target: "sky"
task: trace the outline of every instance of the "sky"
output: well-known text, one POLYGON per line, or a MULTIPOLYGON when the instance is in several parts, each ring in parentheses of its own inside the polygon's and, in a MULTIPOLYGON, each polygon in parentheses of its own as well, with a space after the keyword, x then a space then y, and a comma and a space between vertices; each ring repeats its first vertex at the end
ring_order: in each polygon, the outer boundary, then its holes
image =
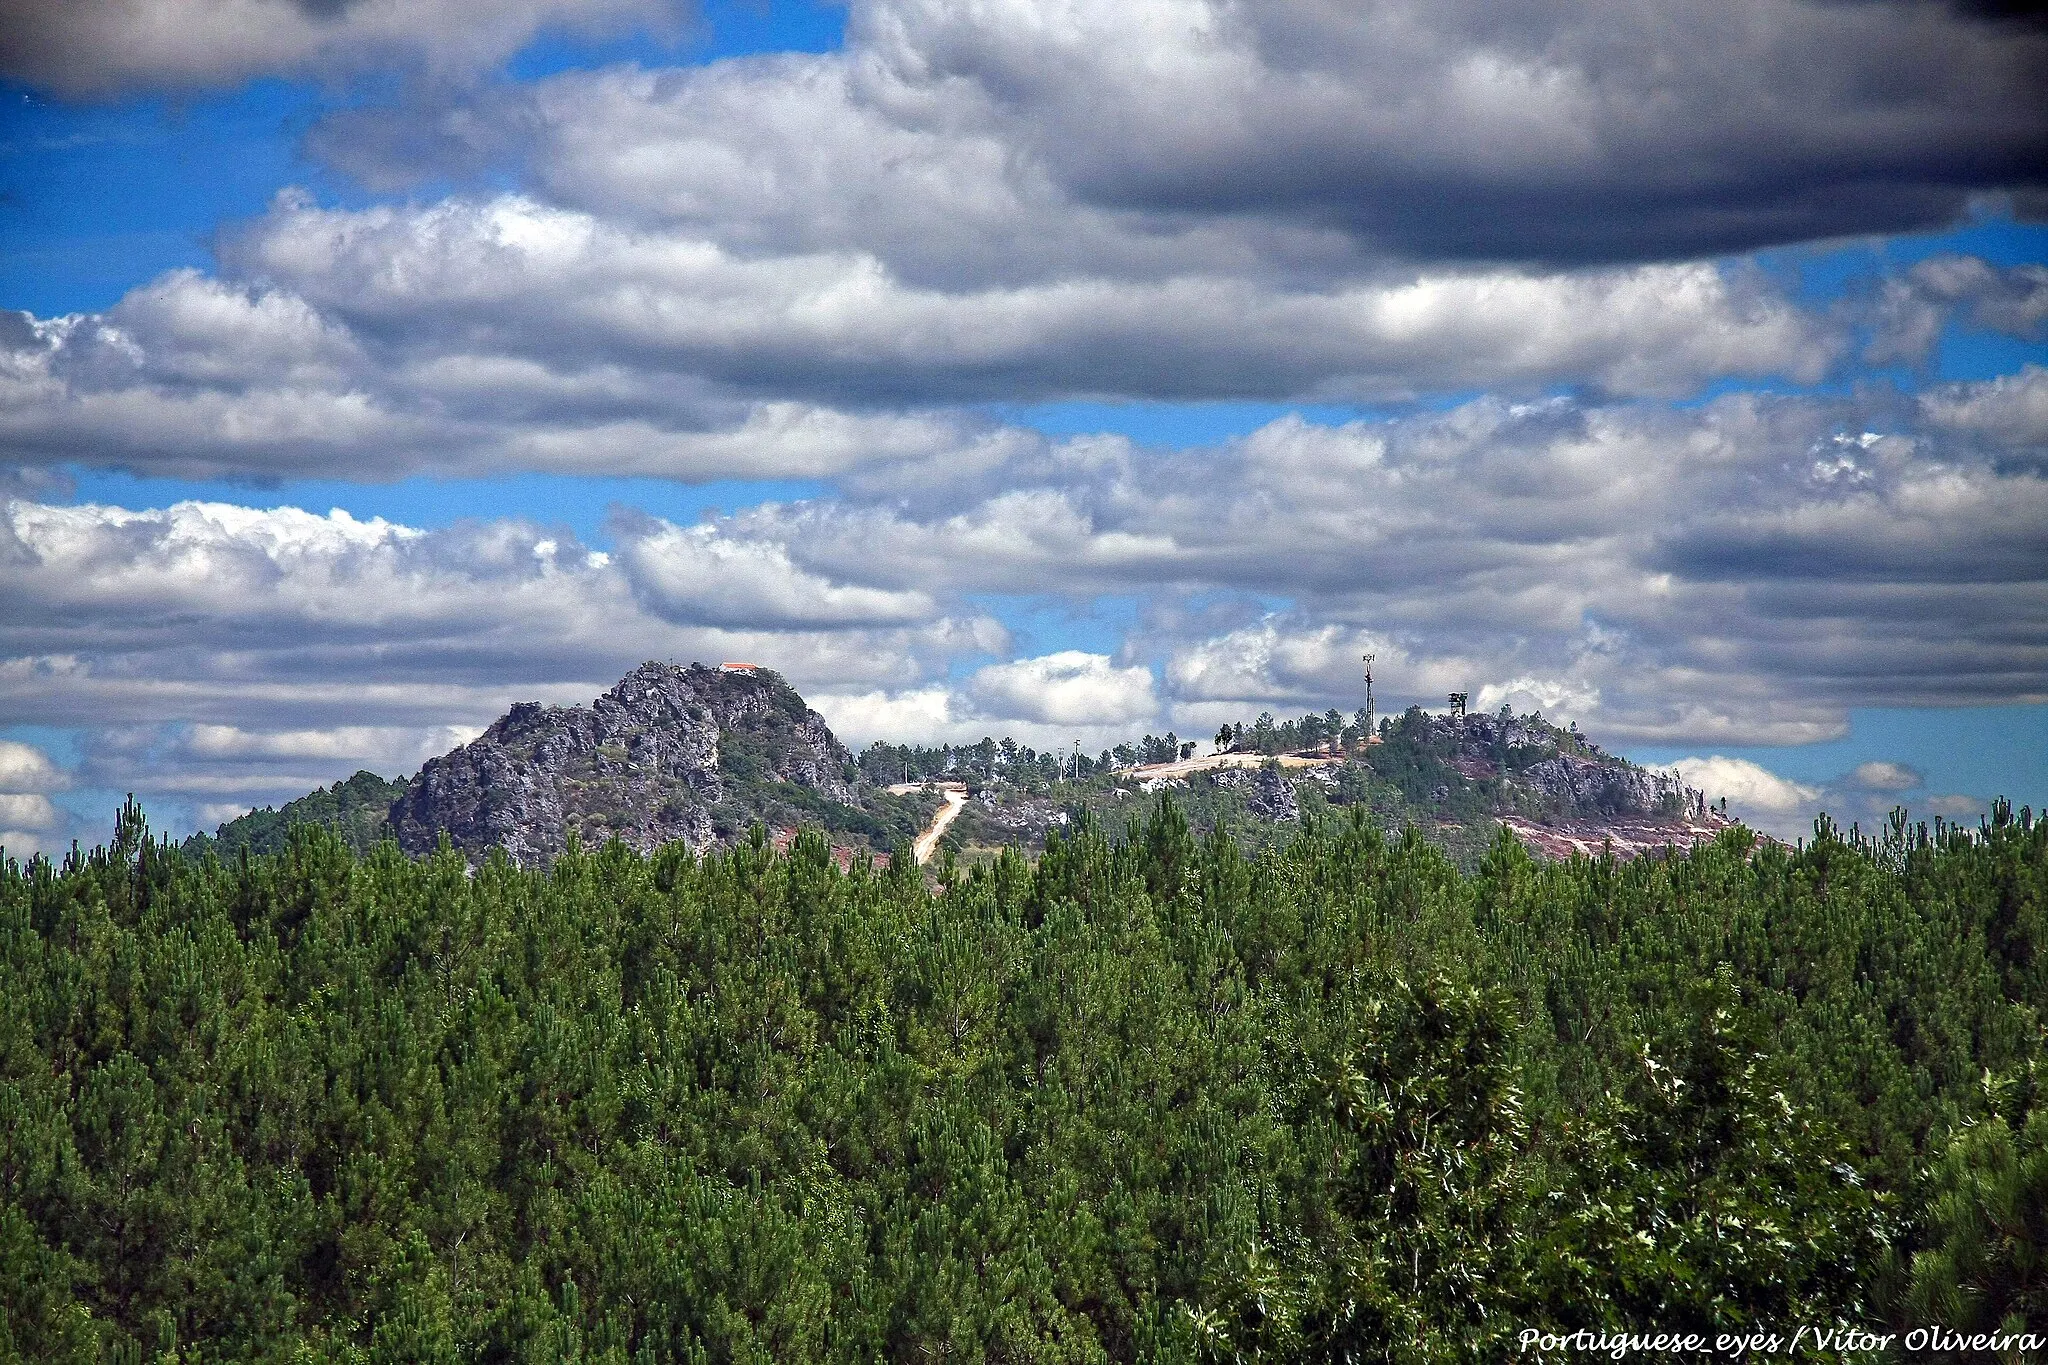
POLYGON ((851 0, 505 0, 0 0, 0 845, 12 856, 102 840, 124 792, 179 835, 368 769, 396 777, 475 735, 515 700, 585 703, 642 659, 746 660, 779 668, 848 741, 1111 743, 1361 703, 1360 655, 1372 652, 1379 707, 1507 706, 1573 724, 1618 753, 1679 771, 1762 829, 1795 837, 1822 811, 1873 828, 1891 808, 1973 823, 1995 797, 2048 808, 2048 86, 2048 28, 2025 6, 1957 0, 1363 0, 851 0))

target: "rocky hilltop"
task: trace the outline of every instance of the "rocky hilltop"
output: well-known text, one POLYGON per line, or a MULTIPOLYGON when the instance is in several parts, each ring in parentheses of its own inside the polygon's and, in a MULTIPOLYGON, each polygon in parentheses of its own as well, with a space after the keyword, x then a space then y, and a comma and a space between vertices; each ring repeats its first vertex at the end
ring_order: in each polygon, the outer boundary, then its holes
MULTIPOLYGON (((1416 709, 1389 726, 1388 738, 1424 763, 1433 756, 1483 792, 1490 787, 1494 805, 1501 810, 1556 819, 1594 819, 1617 816, 1682 818, 1708 815, 1702 793, 1684 786, 1675 774, 1645 769, 1607 752, 1575 730, 1561 730, 1537 718, 1510 714, 1450 716, 1430 715, 1416 709)), ((1374 758, 1392 768, 1398 750, 1380 746, 1386 758, 1374 758)))
POLYGON ((775 826, 805 821, 843 828, 876 823, 852 757, 824 722, 780 676, 768 670, 732 670, 648 662, 586 708, 519 703, 475 741, 426 764, 389 808, 391 833, 408 853, 430 852, 443 833, 473 858, 495 845, 522 863, 548 863, 565 849, 572 834, 592 848, 614 837, 642 852, 678 839, 699 850, 744 832, 756 819, 775 826))
POLYGON ((1197 827, 1225 827, 1252 843, 1285 837, 1285 828, 1300 819, 1358 807, 1389 833, 1412 827, 1474 866, 1504 824, 1535 852, 1552 858, 1606 850, 1625 858, 1710 838, 1732 822, 1671 773, 1648 770, 1606 751, 1573 728, 1560 728, 1535 715, 1434 715, 1414 707, 1376 727, 1367 744, 1363 713, 1347 726, 1335 715, 1279 724, 1266 715, 1254 727, 1226 727, 1230 747, 1208 755, 1190 755, 1169 736, 1136 751, 1178 755, 1136 764, 1107 753, 1091 781, 1053 786, 1040 774, 974 746, 945 755, 946 771, 973 783, 973 800, 958 826, 962 846, 1042 841, 1050 827, 1070 819, 1070 806, 1084 806, 1113 830, 1127 828, 1148 806, 1135 798, 1169 790, 1197 827))
POLYGON ((401 783, 364 773, 274 810, 254 811, 188 842, 192 852, 277 852, 298 824, 327 825, 361 852, 390 837, 410 854, 430 853, 444 834, 474 862, 495 846, 522 863, 547 865, 576 839, 589 848, 615 838, 642 852, 679 840, 698 851, 742 837, 758 822, 780 843, 805 824, 823 827, 844 862, 911 841, 939 807, 936 782, 965 789, 970 800, 942 844, 957 851, 1043 845, 1049 832, 1085 814, 1119 830, 1147 804, 1131 799, 1170 788, 1192 822, 1255 842, 1283 838, 1286 827, 1334 808, 1358 807, 1389 832, 1414 826, 1464 861, 1476 861, 1504 823, 1535 851, 1554 857, 1609 849, 1624 857, 1711 837, 1730 822, 1672 775, 1644 769, 1534 715, 1433 715, 1416 708, 1381 722, 1367 739, 1363 711, 1348 726, 1335 713, 1226 729, 1229 748, 1197 758, 1171 734, 1104 752, 1098 760, 1034 751, 1008 740, 931 748, 876 744, 856 760, 788 683, 771 670, 645 663, 588 706, 516 705, 475 741, 438 758, 401 783))
POLYGON ((1673 773, 1646 769, 1604 750, 1574 728, 1560 728, 1537 717, 1510 714, 1447 716, 1412 710, 1388 724, 1364 761, 1407 802, 1403 817, 1449 821, 1469 831, 1488 831, 1503 823, 1534 852, 1550 857, 1609 852, 1624 859, 1709 839, 1733 822, 1673 773))

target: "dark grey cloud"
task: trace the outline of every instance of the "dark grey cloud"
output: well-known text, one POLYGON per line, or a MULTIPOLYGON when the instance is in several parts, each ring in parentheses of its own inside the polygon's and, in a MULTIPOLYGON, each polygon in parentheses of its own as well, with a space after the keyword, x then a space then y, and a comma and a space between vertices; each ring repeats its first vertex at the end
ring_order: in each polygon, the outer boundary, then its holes
POLYGON ((315 142, 375 184, 510 159, 557 202, 664 224, 700 224, 734 248, 871 250, 906 279, 1008 278, 1025 271, 1158 270, 1168 262, 1230 259, 1331 277, 1399 262, 1508 262, 1574 266, 1738 254, 1764 246, 1947 225, 1987 194, 2027 208, 2048 189, 2048 98, 2037 75, 2048 63, 2048 32, 1914 0, 1892 3, 1486 0, 1267 0, 1087 0, 1055 8, 867 0, 852 5, 844 54, 724 63, 707 70, 579 73, 437 111, 346 116, 345 132, 315 142))
MULTIPOLYGON (((1048 57, 1072 34, 1025 38, 920 70, 932 85, 954 75, 1026 92, 1023 108, 1063 148, 1053 154, 1082 198, 1132 206, 1294 216, 1338 225, 1377 247, 1406 257, 1576 262, 1689 257, 1786 242, 1935 225, 1954 219, 1972 192, 2039 185, 2048 146, 2048 102, 2036 77, 2048 49, 2041 34, 1972 22, 1923 4, 1827 6, 1758 0, 1729 4, 1384 3, 1340 6, 1308 2, 1214 7, 1184 66, 1120 61, 1114 47, 1098 48, 1103 80, 1071 100, 1048 57), (1183 120, 1184 102, 1219 83, 1223 106, 1183 120)), ((929 31, 959 32, 960 21, 931 14, 929 31)))
POLYGON ((1892 2, 1552 0, 1266 0, 1086 0, 1057 7, 952 5, 927 0, 855 0, 844 53, 723 62, 704 69, 575 73, 441 105, 341 113, 312 142, 331 162, 378 187, 496 167, 521 171, 537 194, 611 218, 699 231, 739 252, 859 251, 876 255, 902 280, 951 288, 992 281, 1222 269, 1328 282, 1417 263, 1513 263, 1573 267, 1745 253, 1764 246, 1946 226, 1989 198, 2030 213, 2048 201, 2047 31, 1918 0, 1892 2))
MULTIPOLYGON (((966 422, 929 406, 1076 397, 1380 401, 1467 390, 1681 396, 1727 378, 1815 382, 1863 360, 1920 362, 1949 321, 2036 338, 2048 309, 2041 270, 1951 256, 1913 266, 1851 308, 1815 309, 1752 269, 1702 263, 1549 266, 1538 238, 1567 221, 1671 240, 1607 253, 1627 257, 1695 250, 1593 186, 1616 145, 1636 146, 1679 217, 1759 213, 1741 159, 1780 155, 1788 139, 1731 118, 1775 119, 1840 94, 1815 126, 1817 164, 1860 166, 1847 144, 1933 145, 1960 186, 1986 119, 2033 137, 2007 76, 2036 41, 1935 7, 1752 0, 1734 7, 1320 6, 1301 0, 1247 9, 1205 0, 1070 5, 1049 16, 879 0, 856 9, 846 53, 746 59, 666 72, 624 67, 465 96, 431 120, 405 115, 395 158, 522 158, 533 191, 339 212, 293 192, 221 242, 222 275, 168 274, 97 316, 0 324, 0 465, 29 469, 80 461, 147 472, 274 479, 341 470, 365 478, 519 468, 711 478, 832 475, 960 447, 966 422), (1448 245, 1425 252, 1306 202, 1275 175, 1341 197, 1367 172, 1414 181, 1360 192, 1377 213, 1447 212, 1424 233, 1448 245), (1453 241, 1464 218, 1536 242, 1489 266, 1453 241), (1247 187, 1240 206, 1160 187, 1193 177, 1247 187), (1716 123, 1702 91, 1732 80, 1716 123), (1556 198, 1557 214, 1515 209, 1528 196, 1556 198)), ((1825 176, 1799 192, 1851 204, 1825 176)), ((1990 398, 1971 421, 1992 441, 1990 398)), ((384 12, 369 0, 336 24, 384 12)))
POLYGON ((30 87, 73 96, 106 96, 126 91, 206 87, 263 75, 352 74, 377 66, 393 65, 439 77, 468 76, 503 61, 546 26, 605 33, 642 25, 673 33, 680 18, 674 0, 496 0, 484 6, 453 0, 0 0, 0 76, 30 87))
POLYGON ((1958 14, 1990 22, 2039 27, 2048 26, 2048 7, 2039 0, 1950 0, 1951 6, 1958 14))

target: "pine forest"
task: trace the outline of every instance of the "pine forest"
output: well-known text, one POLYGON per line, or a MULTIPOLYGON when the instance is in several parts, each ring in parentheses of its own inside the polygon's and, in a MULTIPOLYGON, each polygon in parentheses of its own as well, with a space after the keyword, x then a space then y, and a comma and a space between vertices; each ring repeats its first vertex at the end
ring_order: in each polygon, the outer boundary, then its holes
POLYGON ((1790 847, 1737 828, 1663 858, 1535 860, 1504 830, 1468 875, 1416 833, 1387 835, 1360 815, 1306 816, 1286 838, 1257 849, 1195 829, 1165 794, 1116 840, 1084 813, 1031 858, 839 865, 814 829, 778 852, 762 829, 723 852, 571 847, 545 871, 444 851, 418 860, 307 825, 273 854, 186 852, 152 836, 132 802, 102 849, 0 868, 0 1354, 35 1361, 1453 1361, 1531 1358, 1524 1333, 2048 1327, 2048 1099, 2040 1092, 2048 984, 2048 824, 2002 805, 1979 827, 1832 828, 1790 847))

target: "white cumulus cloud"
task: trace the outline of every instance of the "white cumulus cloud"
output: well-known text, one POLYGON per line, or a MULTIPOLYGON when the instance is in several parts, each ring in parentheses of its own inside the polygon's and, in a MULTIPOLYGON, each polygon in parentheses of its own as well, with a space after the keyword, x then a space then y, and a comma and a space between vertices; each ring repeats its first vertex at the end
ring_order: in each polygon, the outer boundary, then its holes
POLYGON ((1671 765, 1689 785, 1703 792, 1710 802, 1726 798, 1737 814, 1759 813, 1769 816, 1782 816, 1800 810, 1819 800, 1823 789, 1784 778, 1749 760, 1716 755, 1708 757, 1685 757, 1671 765))
POLYGON ((0 828, 47 832, 62 826, 65 816, 46 796, 38 794, 0 794, 0 828))
POLYGON ((1884 760, 1871 760, 1858 765, 1847 775, 1843 784, 1878 793, 1894 793, 1914 790, 1923 786, 1925 780, 1921 773, 1902 763, 1884 760))
POLYGON ((39 748, 19 741, 0 739, 0 793, 21 794, 37 794, 62 790, 70 784, 68 775, 39 748))
POLYGON ((994 718, 1031 721, 1043 724, 1097 726, 1151 722, 1160 712, 1151 671, 1143 666, 1118 667, 1107 655, 1071 650, 984 667, 974 672, 967 689, 984 714, 994 718))
POLYGON ((927 621, 939 614, 933 598, 922 590, 891 591, 837 583, 797 568, 784 545, 738 539, 711 526, 688 528, 636 518, 615 523, 622 540, 617 559, 643 600, 657 615, 682 624, 767 627, 899 624, 927 621))
POLYGON ((0 739, 0 848, 9 858, 24 859, 37 853, 52 854, 64 847, 70 837, 72 822, 69 813, 49 799, 48 793, 64 790, 73 784, 73 775, 52 761, 40 748, 20 741, 0 739))

